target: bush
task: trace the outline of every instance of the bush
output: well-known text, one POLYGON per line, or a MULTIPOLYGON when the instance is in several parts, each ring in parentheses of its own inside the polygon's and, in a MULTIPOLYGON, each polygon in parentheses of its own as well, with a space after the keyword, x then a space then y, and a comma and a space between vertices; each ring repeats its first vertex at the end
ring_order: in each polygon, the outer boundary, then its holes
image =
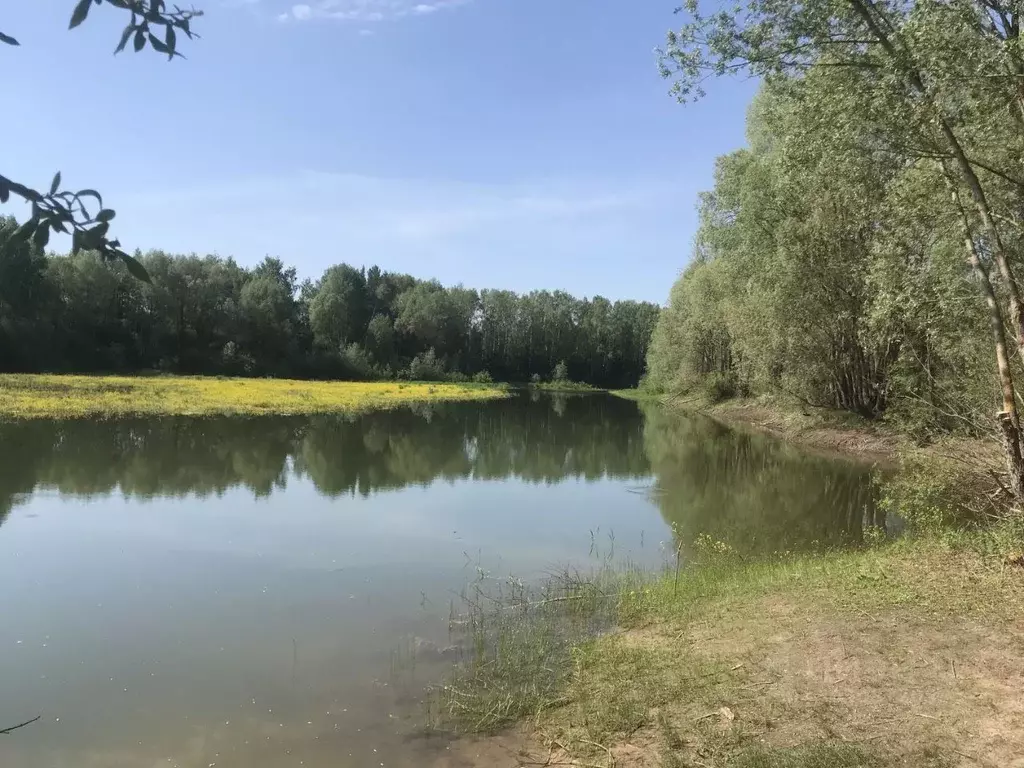
POLYGON ((434 349, 430 348, 424 353, 413 358, 409 367, 409 378, 413 380, 422 381, 442 381, 445 377, 445 373, 444 368, 441 362, 437 360, 434 349))
POLYGON ((718 403, 736 396, 738 391, 735 376, 728 374, 715 374, 707 378, 703 384, 707 398, 712 403, 718 403))
POLYGON ((448 382, 457 384, 462 383, 467 383, 470 379, 468 375, 460 371, 454 371, 447 374, 446 379, 448 382))
POLYGON ((553 371, 552 377, 552 381, 558 383, 566 382, 569 378, 567 363, 563 360, 557 363, 553 371))
POLYGON ((370 354, 356 343, 352 343, 342 350, 341 359, 344 366, 346 377, 358 380, 376 379, 378 372, 371 359, 370 354))
POLYGON ((224 372, 230 375, 251 375, 255 368, 255 361, 249 353, 241 352, 236 344, 232 341, 228 341, 223 347, 221 356, 224 372))
POLYGON ((530 376, 530 383, 535 385, 541 383, 541 378, 539 374, 535 373, 530 376))
POLYGON ((900 456, 899 471, 882 481, 880 504, 885 511, 901 517, 912 527, 920 530, 937 531, 970 523, 990 514, 999 514, 998 509, 982 510, 974 508, 978 498, 989 498, 989 493, 980 490, 979 485, 984 479, 965 465, 921 452, 913 451, 900 456))
POLYGON ((473 375, 472 380, 474 383, 481 384, 493 384, 493 379, 488 371, 484 370, 477 373, 473 375))

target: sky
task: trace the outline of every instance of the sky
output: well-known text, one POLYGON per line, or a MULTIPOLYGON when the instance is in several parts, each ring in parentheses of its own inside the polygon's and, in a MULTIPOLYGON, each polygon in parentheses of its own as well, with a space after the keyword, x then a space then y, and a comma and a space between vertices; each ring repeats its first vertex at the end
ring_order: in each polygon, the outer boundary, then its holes
MULTIPOLYGON (((94 7, 84 25, 68 32, 73 0, 5 2, 0 30, 19 39, 21 47, 0 46, 7 108, 18 114, 1 122, 4 175, 44 188, 58 169, 67 188, 97 188, 117 214, 112 230, 126 248, 230 256, 247 266, 276 255, 313 280, 334 263, 370 265, 475 288, 560 289, 580 295, 665 302, 671 284, 690 256, 698 193, 711 187, 714 158, 744 145, 744 115, 756 86, 747 80, 712 82, 709 96, 698 104, 678 105, 658 73, 655 49, 681 20, 673 12, 678 0, 274 0, 194 0, 206 15, 192 24, 202 39, 178 41, 185 58, 171 62, 151 51, 111 55, 127 18, 110 6, 94 7)), ((0 205, 0 214, 27 215, 26 206, 0 205)))

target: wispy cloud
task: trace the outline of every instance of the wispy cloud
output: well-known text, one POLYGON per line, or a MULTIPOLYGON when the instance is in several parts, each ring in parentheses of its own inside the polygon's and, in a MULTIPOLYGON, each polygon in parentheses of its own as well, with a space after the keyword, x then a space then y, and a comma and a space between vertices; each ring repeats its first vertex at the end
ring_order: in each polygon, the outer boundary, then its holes
POLYGON ((281 21, 304 21, 322 19, 361 23, 373 23, 410 17, 423 16, 469 4, 472 0, 381 0, 316 0, 315 2, 294 4, 276 17, 281 21))
MULTIPOLYGON (((165 248, 174 252, 217 252, 238 257, 243 263, 253 263, 267 254, 277 254, 298 266, 301 275, 316 278, 329 265, 342 261, 358 264, 379 263, 382 267, 480 287, 496 286, 525 291, 539 286, 570 287, 581 293, 626 296, 638 291, 605 274, 614 265, 665 249, 665 242, 675 242, 681 217, 686 220, 695 188, 687 183, 654 179, 541 179, 495 182, 421 178, 395 178, 309 171, 222 181, 180 188, 129 194, 119 206, 120 237, 132 246, 165 248)), ((644 295, 660 299, 663 286, 651 277, 655 289, 644 295)), ((659 276, 670 282, 676 264, 659 276)))
POLYGON ((505 227, 536 226, 563 223, 574 224, 650 204, 656 190, 649 185, 619 187, 608 183, 595 184, 566 181, 547 181, 494 184, 441 180, 387 178, 339 173, 306 171, 273 178, 256 178, 152 195, 141 195, 141 200, 160 205, 194 205, 201 209, 208 207, 221 211, 257 212, 257 218, 271 213, 267 206, 281 216, 309 222, 343 224, 348 232, 426 244, 446 245, 453 239, 505 227))

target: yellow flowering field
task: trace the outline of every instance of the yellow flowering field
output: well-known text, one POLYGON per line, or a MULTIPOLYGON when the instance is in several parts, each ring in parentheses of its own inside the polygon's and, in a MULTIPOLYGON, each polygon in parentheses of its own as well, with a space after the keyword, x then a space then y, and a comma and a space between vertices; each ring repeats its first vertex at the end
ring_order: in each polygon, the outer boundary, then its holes
POLYGON ((207 377, 152 376, 144 377, 54 375, 0 375, 0 418, 71 418, 140 415, 210 415, 214 414, 275 415, 351 412, 395 407, 416 402, 488 399, 505 396, 505 390, 497 386, 432 383, 380 382, 337 382, 207 377))

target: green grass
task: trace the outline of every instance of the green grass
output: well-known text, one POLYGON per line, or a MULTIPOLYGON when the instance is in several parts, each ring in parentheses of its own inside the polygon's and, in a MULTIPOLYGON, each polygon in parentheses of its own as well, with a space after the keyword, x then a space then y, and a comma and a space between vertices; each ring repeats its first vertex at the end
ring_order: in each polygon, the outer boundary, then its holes
POLYGON ((566 702, 565 692, 573 671, 573 652, 612 625, 614 606, 613 597, 621 576, 605 572, 584 575, 568 571, 553 576, 537 587, 531 587, 514 578, 495 582, 479 570, 475 581, 464 589, 459 606, 452 606, 452 628, 464 636, 464 642, 471 650, 471 661, 453 669, 452 675, 431 697, 430 720, 434 726, 459 732, 492 733, 566 702))
POLYGON ((980 630, 975 641, 990 649, 1024 611, 1024 580, 1021 569, 1006 564, 1006 553, 1020 551, 1024 528, 1018 521, 984 529, 913 536, 860 549, 746 561, 719 543, 703 542, 699 563, 658 574, 602 570, 588 577, 561 575, 534 592, 521 586, 513 602, 496 593, 474 599, 471 615, 474 661, 457 669, 434 701, 434 725, 461 732, 492 732, 526 719, 539 739, 590 765, 631 764, 613 760, 615 748, 626 744, 665 766, 776 768, 863 768, 906 764, 946 768, 956 747, 947 731, 926 732, 927 717, 890 732, 871 725, 905 716, 904 691, 890 686, 907 686, 921 707, 948 707, 944 716, 966 718, 972 713, 945 699, 947 668, 913 662, 894 677, 892 667, 905 664, 904 654, 931 659, 944 641, 972 656, 967 639, 957 636, 964 622, 980 630), (875 672, 838 690, 802 677, 781 678, 787 668, 830 655, 835 644, 849 644, 848 656, 875 672), (825 639, 822 649, 804 648, 803 631, 825 639), (774 653, 781 661, 765 662, 774 653))
POLYGON ((606 390, 583 382, 565 381, 552 381, 550 382, 529 383, 529 388, 542 391, 559 392, 605 392, 606 390))
POLYGON ((744 750, 737 755, 733 764, 737 768, 872 768, 881 764, 878 759, 859 746, 845 744, 811 744, 788 748, 776 748, 754 747, 744 750))

